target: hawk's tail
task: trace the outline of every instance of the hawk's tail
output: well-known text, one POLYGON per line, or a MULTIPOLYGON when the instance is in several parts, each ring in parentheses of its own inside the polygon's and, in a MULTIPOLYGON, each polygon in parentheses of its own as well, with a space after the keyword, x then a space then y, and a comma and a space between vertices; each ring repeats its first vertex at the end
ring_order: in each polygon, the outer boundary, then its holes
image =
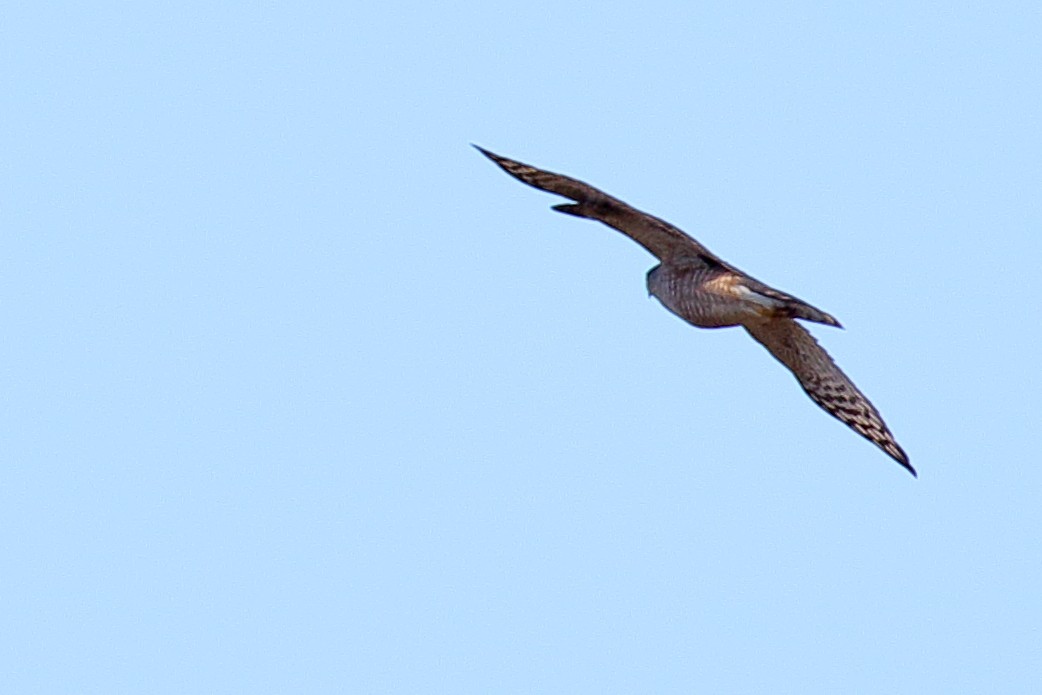
POLYGON ((842 328, 838 320, 831 315, 813 306, 806 302, 786 293, 779 291, 751 279, 746 282, 747 289, 754 293, 770 300, 769 305, 779 317, 796 318, 815 322, 835 327, 842 328))
POLYGON ((802 301, 797 300, 794 302, 787 302, 784 311, 789 317, 802 319, 840 328, 843 326, 831 315, 816 308, 802 301))

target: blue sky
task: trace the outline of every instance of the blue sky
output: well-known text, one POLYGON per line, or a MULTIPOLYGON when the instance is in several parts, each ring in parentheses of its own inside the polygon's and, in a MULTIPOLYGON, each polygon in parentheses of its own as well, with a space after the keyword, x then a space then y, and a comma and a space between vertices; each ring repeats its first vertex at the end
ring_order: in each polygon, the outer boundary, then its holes
POLYGON ((470 4, 16 3, 0 28, 3 73, 0 229, 4 457, 0 472, 0 677, 10 692, 716 692, 1034 692, 1042 678, 1041 333, 1036 315, 1042 252, 1042 13, 1037 4, 562 3, 470 4), (511 181, 468 143, 584 179, 683 228, 737 266, 838 316, 847 330, 811 329, 880 409, 921 474, 918 480, 813 405, 786 371, 740 330, 697 331, 665 312, 643 288, 652 257, 613 230, 548 211, 557 199, 511 181))

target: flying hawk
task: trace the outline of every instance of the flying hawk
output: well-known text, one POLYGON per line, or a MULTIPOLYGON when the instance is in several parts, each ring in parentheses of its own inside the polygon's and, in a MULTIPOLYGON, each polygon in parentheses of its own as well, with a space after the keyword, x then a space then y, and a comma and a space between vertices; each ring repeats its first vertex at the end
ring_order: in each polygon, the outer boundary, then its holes
POLYGON ((916 472, 873 404, 865 397, 796 318, 840 328, 836 318, 791 295, 772 288, 730 265, 673 225, 634 208, 581 181, 527 165, 475 147, 513 177, 528 185, 575 201, 553 206, 554 210, 573 216, 597 220, 627 235, 661 261, 647 273, 647 288, 668 310, 696 327, 713 328, 740 325, 791 371, 810 398, 822 408, 883 450, 915 476, 916 472))

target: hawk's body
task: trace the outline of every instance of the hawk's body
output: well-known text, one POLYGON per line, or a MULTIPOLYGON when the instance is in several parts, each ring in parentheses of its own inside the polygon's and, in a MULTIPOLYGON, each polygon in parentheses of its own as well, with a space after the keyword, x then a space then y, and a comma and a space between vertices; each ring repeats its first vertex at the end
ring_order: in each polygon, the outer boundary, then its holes
POLYGON ((640 211, 581 181, 535 168, 477 148, 513 177, 537 188, 566 197, 576 202, 553 206, 560 212, 603 222, 635 240, 661 261, 647 275, 648 291, 670 311, 696 327, 711 328, 741 325, 793 373, 815 403, 877 445, 915 476, 908 459, 873 406, 795 318, 839 327, 837 319, 797 298, 767 286, 720 259, 694 239, 667 222, 640 211))

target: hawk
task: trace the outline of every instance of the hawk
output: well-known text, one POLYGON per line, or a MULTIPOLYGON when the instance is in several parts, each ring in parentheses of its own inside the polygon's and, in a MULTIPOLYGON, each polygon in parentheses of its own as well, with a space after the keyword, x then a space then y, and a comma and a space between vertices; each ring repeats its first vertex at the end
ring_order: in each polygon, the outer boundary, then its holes
POLYGON ((668 310, 698 328, 742 327, 793 373, 806 393, 815 403, 887 453, 914 476, 916 472, 875 407, 838 366, 796 318, 841 328, 836 318, 795 297, 764 284, 727 263, 690 236, 665 221, 637 209, 581 181, 524 164, 474 146, 510 175, 533 187, 573 200, 551 207, 558 212, 602 222, 634 240, 661 261, 646 274, 649 294, 657 298, 668 310))

